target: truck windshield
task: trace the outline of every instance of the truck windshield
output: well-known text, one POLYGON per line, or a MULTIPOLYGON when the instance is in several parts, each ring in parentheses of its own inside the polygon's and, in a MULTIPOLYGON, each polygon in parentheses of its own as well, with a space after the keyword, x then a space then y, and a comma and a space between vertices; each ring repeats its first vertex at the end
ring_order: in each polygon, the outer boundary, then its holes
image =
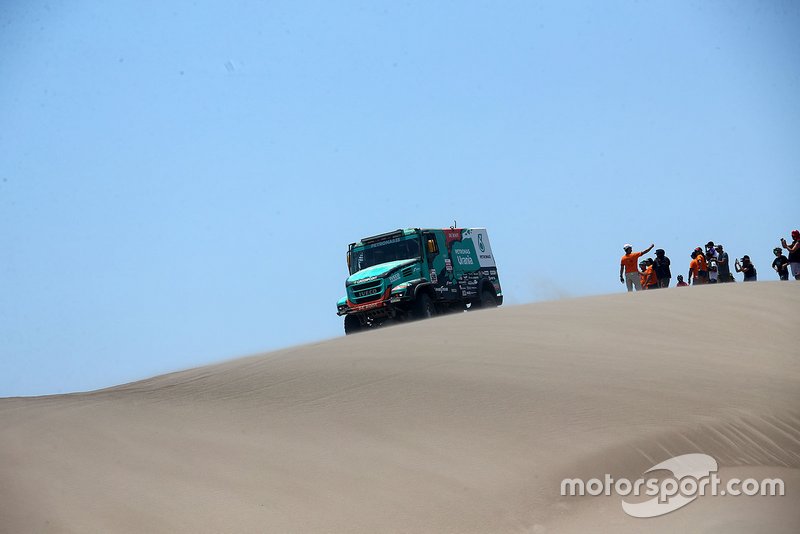
POLYGON ((420 247, 418 238, 414 237, 413 238, 395 239, 373 243, 352 249, 352 256, 350 274, 372 266, 392 261, 416 258, 420 258, 420 247))

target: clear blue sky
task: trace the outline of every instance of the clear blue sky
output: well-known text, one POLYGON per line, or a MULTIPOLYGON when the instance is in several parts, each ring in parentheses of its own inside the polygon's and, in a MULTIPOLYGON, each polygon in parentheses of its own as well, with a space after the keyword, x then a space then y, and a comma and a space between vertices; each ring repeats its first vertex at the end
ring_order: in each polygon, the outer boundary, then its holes
POLYGON ((800 4, 793 2, 308 2, 138 2, 5 0, 0 11, 0 396, 45 394, 92 389, 227 358, 342 335, 334 304, 343 293, 346 244, 363 236, 409 226, 486 226, 489 230, 508 304, 625 290, 617 278, 622 243, 665 248, 679 273, 687 271, 690 249, 711 239, 725 244, 732 256, 751 255, 762 279, 773 279, 771 249, 800 222, 800 4))

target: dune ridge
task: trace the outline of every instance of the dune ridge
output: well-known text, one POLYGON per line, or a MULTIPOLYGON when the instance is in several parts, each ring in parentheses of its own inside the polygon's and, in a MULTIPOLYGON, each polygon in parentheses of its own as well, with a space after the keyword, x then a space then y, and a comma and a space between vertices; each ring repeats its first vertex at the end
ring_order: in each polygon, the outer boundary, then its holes
POLYGON ((800 366, 797 339, 800 284, 775 282, 686 288, 565 300, 456 315, 283 350, 161 376, 94 392, 59 396, 0 399, 0 532, 264 532, 269 531, 380 532, 533 532, 597 530, 637 531, 752 531, 754 526, 794 533, 800 523, 800 366), (699 451, 716 458, 722 472, 782 476, 788 483, 784 498, 703 498, 662 518, 636 519, 623 514, 618 497, 560 497, 560 480, 606 473, 633 478, 664 458, 699 451))

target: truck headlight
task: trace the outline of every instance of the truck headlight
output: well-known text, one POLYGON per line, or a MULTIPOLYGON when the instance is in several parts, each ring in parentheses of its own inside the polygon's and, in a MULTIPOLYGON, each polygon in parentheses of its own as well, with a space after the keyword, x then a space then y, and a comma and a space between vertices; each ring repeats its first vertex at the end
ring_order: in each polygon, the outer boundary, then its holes
POLYGON ((402 283, 393 288, 391 292, 391 297, 400 297, 404 296, 406 291, 410 284, 408 283, 402 283))

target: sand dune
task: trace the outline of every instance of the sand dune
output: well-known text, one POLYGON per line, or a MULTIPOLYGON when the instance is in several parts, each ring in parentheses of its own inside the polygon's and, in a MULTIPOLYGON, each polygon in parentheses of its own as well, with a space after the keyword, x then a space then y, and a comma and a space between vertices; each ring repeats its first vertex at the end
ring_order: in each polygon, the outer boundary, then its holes
POLYGON ((0 532, 519 532, 606 531, 800 531, 800 351, 798 347, 800 284, 785 282, 680 289, 559 301, 451 316, 180 372, 87 394, 0 400, 0 532), (637 519, 623 514, 619 497, 560 497, 561 479, 611 474, 635 478, 658 461, 696 451, 715 457, 724 476, 781 476, 786 482, 786 497, 702 498, 661 518, 637 519))

